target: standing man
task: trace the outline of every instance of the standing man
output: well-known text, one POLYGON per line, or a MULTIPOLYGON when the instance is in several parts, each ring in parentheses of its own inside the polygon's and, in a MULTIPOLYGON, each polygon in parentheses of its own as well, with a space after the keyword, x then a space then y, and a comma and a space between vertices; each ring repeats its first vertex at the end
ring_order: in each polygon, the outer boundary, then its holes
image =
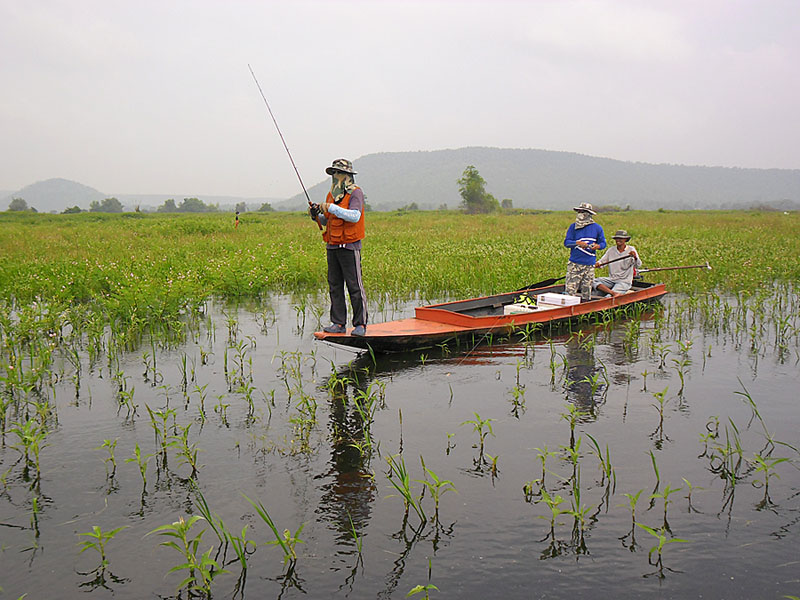
POLYGON ((631 237, 626 230, 617 230, 613 236, 616 246, 611 248, 604 254, 602 264, 596 264, 594 268, 601 268, 608 263, 609 277, 596 278, 593 285, 595 289, 612 296, 618 296, 628 291, 632 285, 635 269, 641 267, 642 263, 637 251, 634 247, 627 244, 631 237))
POLYGON ((603 229, 599 224, 595 223, 593 217, 596 213, 590 203, 582 203, 577 207, 572 208, 577 213, 575 221, 567 230, 564 242, 564 246, 571 249, 566 275, 565 288, 565 293, 569 295, 580 295, 583 301, 590 301, 592 286, 594 279, 594 266, 596 262, 596 251, 604 249, 606 245, 603 229))
POLYGON ((351 161, 339 158, 333 161, 332 165, 325 170, 332 178, 331 188, 324 203, 311 206, 309 210, 312 219, 324 226, 323 239, 326 243, 329 287, 331 302, 330 316, 331 324, 322 330, 328 333, 346 333, 347 309, 344 288, 346 284, 353 313, 352 323, 354 328, 350 334, 363 337, 366 333, 367 309, 361 269, 361 241, 365 236, 364 203, 363 191, 354 183, 355 172, 351 161))

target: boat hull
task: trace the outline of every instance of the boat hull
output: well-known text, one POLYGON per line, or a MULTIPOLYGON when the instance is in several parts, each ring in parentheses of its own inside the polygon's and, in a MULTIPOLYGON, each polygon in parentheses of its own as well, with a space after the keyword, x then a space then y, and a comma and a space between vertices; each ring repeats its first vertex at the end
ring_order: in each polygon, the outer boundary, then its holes
MULTIPOLYGON (((374 352, 400 352, 427 348, 457 340, 477 343, 483 336, 507 335, 535 324, 565 322, 593 314, 633 304, 656 301, 667 293, 663 284, 636 282, 631 291, 621 296, 595 299, 570 306, 560 306, 519 314, 504 314, 506 306, 513 303, 520 295, 519 291, 472 299, 417 307, 414 312, 416 317, 368 325, 366 336, 352 336, 352 328, 343 334, 332 334, 320 331, 313 333, 317 340, 363 350, 370 349, 374 352)), ((562 285, 524 292, 533 295, 549 292, 561 293, 564 289, 562 285)))

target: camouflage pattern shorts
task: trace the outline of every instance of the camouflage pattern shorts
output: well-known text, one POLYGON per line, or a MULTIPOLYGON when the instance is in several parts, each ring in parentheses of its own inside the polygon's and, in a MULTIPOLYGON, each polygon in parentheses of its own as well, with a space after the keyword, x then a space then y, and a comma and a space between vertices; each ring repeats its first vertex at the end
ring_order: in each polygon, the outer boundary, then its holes
POLYGON ((572 262, 568 262, 565 284, 565 293, 574 296, 580 295, 583 301, 590 301, 593 280, 594 280, 594 265, 583 265, 572 262))

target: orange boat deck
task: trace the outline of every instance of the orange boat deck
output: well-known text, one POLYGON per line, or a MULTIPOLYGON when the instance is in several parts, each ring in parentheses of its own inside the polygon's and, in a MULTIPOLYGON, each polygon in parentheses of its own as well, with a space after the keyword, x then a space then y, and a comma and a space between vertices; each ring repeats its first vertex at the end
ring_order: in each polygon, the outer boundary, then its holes
MULTIPOLYGON (((510 333, 529 324, 564 321, 586 315, 640 302, 656 300, 666 294, 665 285, 638 282, 631 292, 617 297, 594 299, 574 305, 551 308, 520 314, 504 314, 504 307, 512 303, 522 293, 518 291, 486 297, 419 307, 415 308, 415 317, 368 325, 366 336, 351 336, 352 329, 343 334, 331 334, 319 331, 314 333, 315 339, 336 344, 381 352, 403 351, 428 347, 450 340, 470 336, 510 333)), ((534 290, 538 293, 563 291, 563 285, 534 290)))

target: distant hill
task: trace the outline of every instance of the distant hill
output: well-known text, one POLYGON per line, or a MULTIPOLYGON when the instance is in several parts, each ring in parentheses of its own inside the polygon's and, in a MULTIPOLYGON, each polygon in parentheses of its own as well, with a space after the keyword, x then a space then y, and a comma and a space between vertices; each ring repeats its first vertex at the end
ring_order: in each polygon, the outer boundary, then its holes
MULTIPOLYGON (((457 181, 467 166, 474 165, 487 183, 485 188, 499 200, 511 199, 515 208, 566 210, 582 202, 640 209, 736 209, 761 207, 783 210, 800 210, 800 170, 735 168, 636 163, 571 153, 542 150, 473 147, 448 150, 368 154, 354 160, 358 184, 363 187, 370 207, 375 210, 393 210, 415 202, 420 209, 457 208, 461 202, 457 181)), ((60 211, 76 205, 87 210, 92 201, 116 196, 127 210, 153 210, 172 197, 179 204, 185 197, 197 197, 205 203, 218 205, 221 210, 232 210, 237 203, 245 202, 250 210, 256 210, 265 202, 281 210, 305 210, 306 196, 301 193, 288 199, 162 194, 146 195, 106 194, 85 185, 64 179, 48 179, 0 197, 0 210, 5 210, 12 198, 19 197, 41 212, 60 211)), ((321 173, 320 182, 308 189, 312 201, 323 201, 331 181, 321 173)))
MULTIPOLYGON (((370 154, 354 160, 357 183, 363 187, 368 202, 374 210, 392 210, 415 202, 421 208, 433 209, 445 204, 452 209, 461 204, 457 182, 468 165, 474 165, 487 183, 486 189, 500 201, 509 198, 517 208, 564 210, 583 202, 604 205, 630 206, 634 209, 716 209, 767 206, 778 209, 800 209, 800 170, 754 169, 635 163, 571 153, 529 149, 508 149, 473 147, 450 150, 370 154)), ((305 195, 299 194, 274 207, 284 209, 302 209, 306 206, 305 195)), ((309 189, 312 201, 323 200, 330 183, 327 179, 309 189)))
POLYGON ((61 212, 68 207, 77 206, 87 211, 92 201, 96 200, 102 202, 105 198, 115 197, 122 203, 126 210, 133 210, 138 206, 143 210, 154 210, 170 198, 175 200, 178 205, 186 197, 197 197, 206 204, 219 206, 220 210, 232 209, 241 202, 245 202, 249 210, 257 210, 265 202, 273 204, 286 200, 281 198, 256 198, 232 196, 211 196, 155 194, 150 195, 122 194, 106 194, 86 185, 60 178, 54 178, 32 184, 15 192, 0 192, 0 211, 5 210, 13 198, 23 198, 29 206, 40 212, 61 212))
POLYGON ((0 210, 6 210, 9 204, 13 198, 21 198, 25 200, 28 206, 34 208, 40 212, 49 212, 53 211, 62 212, 65 208, 78 205, 80 208, 87 209, 93 200, 101 201, 108 197, 98 190, 76 182, 59 178, 54 178, 29 185, 0 199, 0 210))

